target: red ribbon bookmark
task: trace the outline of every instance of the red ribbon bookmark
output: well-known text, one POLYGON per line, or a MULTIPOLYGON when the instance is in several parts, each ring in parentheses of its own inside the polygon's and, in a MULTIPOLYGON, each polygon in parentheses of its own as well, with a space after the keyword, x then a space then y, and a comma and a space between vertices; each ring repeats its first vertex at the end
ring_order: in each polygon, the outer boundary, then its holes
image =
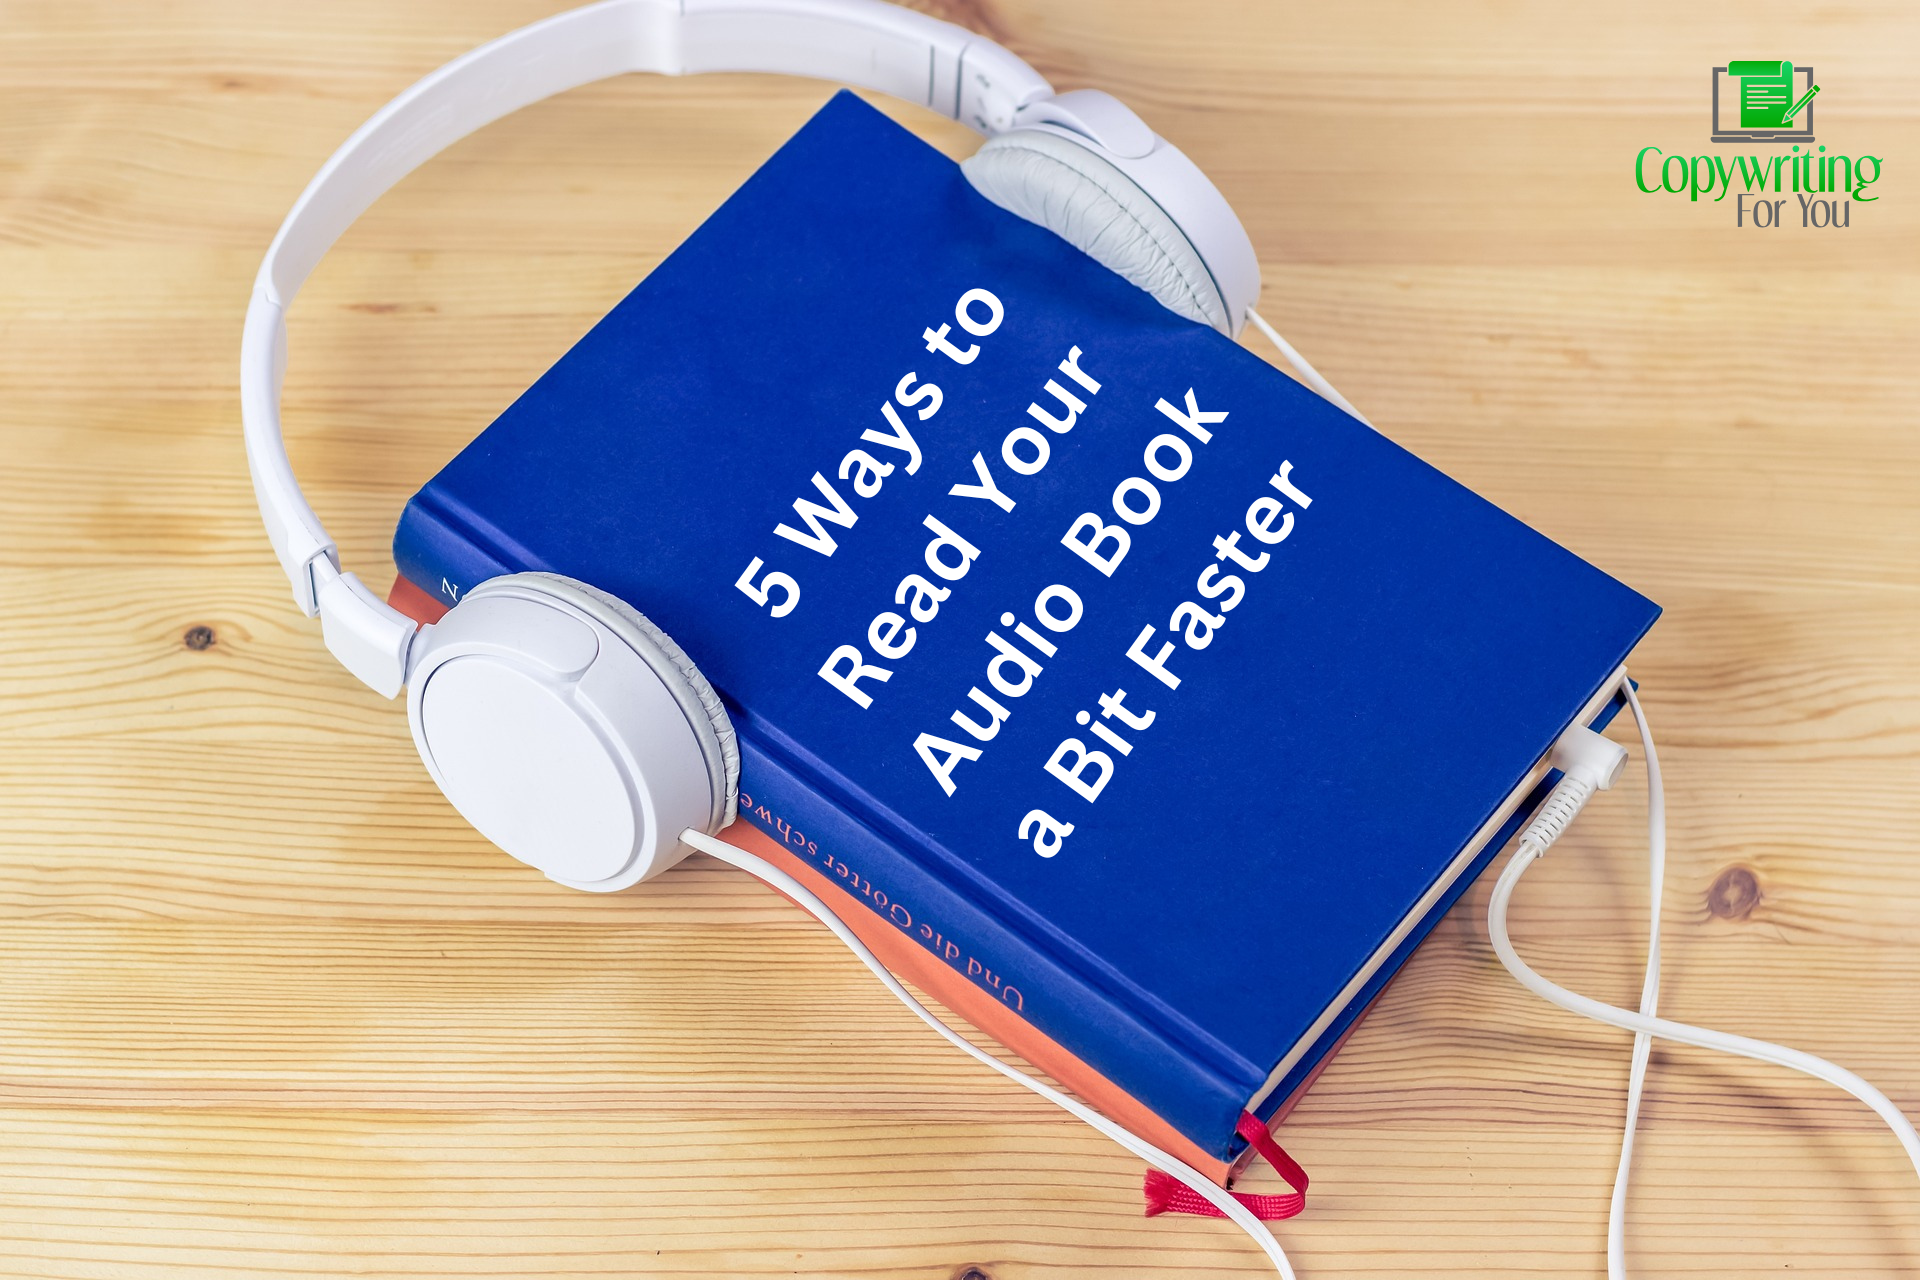
MULTIPOLYGON (((1286 1219, 1297 1215, 1304 1209, 1309 1180, 1307 1173, 1272 1137, 1265 1124, 1249 1113, 1243 1111, 1236 1126, 1237 1133, 1251 1144, 1295 1190, 1286 1194, 1229 1193, 1241 1204, 1262 1221, 1286 1219)), ((1146 1203, 1145 1216, 1151 1217, 1170 1212, 1212 1217, 1225 1217, 1221 1209, 1174 1177, 1158 1169, 1149 1169, 1146 1173, 1143 1188, 1146 1203)))

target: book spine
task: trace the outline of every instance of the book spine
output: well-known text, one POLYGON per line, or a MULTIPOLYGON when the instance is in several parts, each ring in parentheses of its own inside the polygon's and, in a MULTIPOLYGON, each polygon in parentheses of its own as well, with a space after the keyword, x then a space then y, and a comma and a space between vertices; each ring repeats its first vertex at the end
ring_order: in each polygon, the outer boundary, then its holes
POLYGON ((743 728, 740 815, 840 889, 847 896, 1137 1100, 1215 1159, 1230 1160, 1238 1145, 1234 1124, 1258 1081, 1232 1080, 1205 1066, 940 880, 887 840, 821 796, 743 728))
MULTIPOLYGON (((1139 1102, 1000 1002, 998 997, 979 986, 874 912, 856 908, 837 911, 840 918, 891 973, 937 1001, 947 1011, 1017 1054, 1055 1082, 1139 1136, 1193 1166, 1222 1185, 1229 1185, 1237 1167, 1204 1151, 1139 1102)), ((749 822, 737 822, 723 833, 724 840, 781 868, 831 905, 839 908, 843 892, 838 881, 814 860, 777 842, 749 822)))
POLYGON ((491 578, 518 571, 516 567, 486 550, 481 540, 469 534, 460 519, 435 498, 431 482, 411 498, 402 512, 392 543, 393 560, 400 574, 447 608, 457 603, 471 588, 491 578))

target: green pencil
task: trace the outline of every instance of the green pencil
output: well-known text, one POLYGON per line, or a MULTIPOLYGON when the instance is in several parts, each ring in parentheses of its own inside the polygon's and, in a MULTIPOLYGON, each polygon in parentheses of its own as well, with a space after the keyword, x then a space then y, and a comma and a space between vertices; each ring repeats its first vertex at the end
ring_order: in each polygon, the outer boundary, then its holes
POLYGON ((1783 123, 1790 123, 1797 114, 1810 102, 1812 98, 1820 92, 1820 88, 1817 84, 1810 87, 1808 91, 1786 112, 1783 118, 1783 123))

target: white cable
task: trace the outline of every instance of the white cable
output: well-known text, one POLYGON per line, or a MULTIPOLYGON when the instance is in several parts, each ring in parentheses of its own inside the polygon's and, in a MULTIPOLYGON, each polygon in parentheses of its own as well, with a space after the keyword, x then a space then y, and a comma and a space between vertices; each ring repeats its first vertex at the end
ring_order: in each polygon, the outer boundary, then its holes
POLYGON ((1286 1280, 1297 1280, 1287 1256, 1264 1222, 1203 1174, 1087 1106, 976 1047, 923 1006, 811 890, 783 870, 718 838, 690 829, 682 833, 683 842, 763 880, 790 897, 831 930, 899 1000, 948 1041, 983 1064, 1026 1087, 1080 1119, 1149 1164, 1173 1176, 1215 1206, 1250 1235, 1286 1280))
POLYGON ((1278 350, 1310 388, 1366 425, 1373 426, 1357 409, 1284 338, 1253 309, 1248 308, 1246 315, 1278 350))
MULTIPOLYGON (((1641 742, 1647 785, 1646 817, 1649 864, 1649 923, 1647 953, 1639 1013, 1649 1018, 1657 1015, 1661 958, 1661 910, 1667 849, 1663 779, 1653 738, 1632 682, 1623 678, 1621 684, 1641 742)), ((1625 1253, 1625 1212, 1637 1126, 1650 1060, 1652 1036, 1642 1031, 1635 1034, 1620 1155, 1609 1206, 1607 1241, 1608 1280, 1627 1280, 1625 1253)))
MULTIPOLYGON (((1650 1036, 1747 1057, 1797 1070, 1837 1086, 1871 1108, 1891 1129, 1916 1169, 1920 1173, 1920 1134, 1889 1098, 1858 1075, 1814 1055, 1747 1037, 1695 1027, 1644 1013, 1631 1012, 1579 995, 1546 979, 1521 960, 1510 941, 1507 919, 1510 901, 1521 877, 1547 848, 1530 827, 1503 871, 1488 903, 1489 938, 1502 963, 1522 985, 1550 1002, 1597 1021, 1637 1033, 1629 1091, 1629 1124, 1616 1180, 1609 1226, 1609 1275, 1615 1280, 1624 1279, 1624 1229, 1622 1212, 1640 1091, 1645 1079, 1647 1051, 1641 1043, 1650 1036)), ((1659 768, 1651 747, 1651 732, 1630 683, 1625 691, 1647 752, 1650 835, 1658 834, 1651 852, 1658 870, 1664 860, 1664 796, 1659 768)), ((1657 930, 1649 947, 1649 967, 1643 990, 1643 1005, 1650 1005, 1658 989, 1657 930)), ((1660 893, 1656 882, 1653 909, 1657 916, 1660 893)))

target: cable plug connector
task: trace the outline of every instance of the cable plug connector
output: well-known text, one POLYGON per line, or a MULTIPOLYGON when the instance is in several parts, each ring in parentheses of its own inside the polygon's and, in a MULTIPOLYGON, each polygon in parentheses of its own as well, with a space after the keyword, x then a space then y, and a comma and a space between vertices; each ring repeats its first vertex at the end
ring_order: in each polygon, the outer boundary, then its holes
POLYGON ((1551 764, 1564 775, 1520 836, 1520 848, 1531 848, 1536 856, 1543 854, 1565 831, 1596 790, 1611 790, 1627 760, 1627 750, 1584 725, 1573 724, 1556 743, 1550 755, 1551 764))

